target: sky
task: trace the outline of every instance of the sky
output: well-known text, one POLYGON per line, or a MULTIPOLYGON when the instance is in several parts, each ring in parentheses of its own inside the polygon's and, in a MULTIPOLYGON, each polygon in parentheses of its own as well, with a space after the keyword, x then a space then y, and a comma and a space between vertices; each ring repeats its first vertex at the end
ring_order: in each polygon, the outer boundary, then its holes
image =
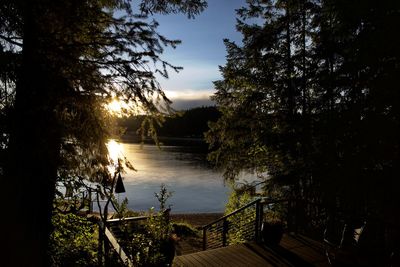
POLYGON ((227 38, 233 41, 240 42, 241 38, 240 33, 236 32, 236 14, 235 10, 245 5, 245 0, 208 0, 208 8, 194 19, 188 19, 185 15, 179 14, 172 14, 164 16, 159 15, 155 18, 159 23, 159 32, 166 37, 170 39, 178 39, 183 42, 176 49, 168 48, 164 51, 163 58, 173 65, 185 68, 177 74, 173 70, 169 71, 169 79, 158 76, 158 80, 169 98, 174 102, 173 107, 179 110, 194 107, 212 105, 210 97, 215 91, 212 82, 221 79, 221 75, 218 66, 225 65, 226 50, 222 39, 227 38))

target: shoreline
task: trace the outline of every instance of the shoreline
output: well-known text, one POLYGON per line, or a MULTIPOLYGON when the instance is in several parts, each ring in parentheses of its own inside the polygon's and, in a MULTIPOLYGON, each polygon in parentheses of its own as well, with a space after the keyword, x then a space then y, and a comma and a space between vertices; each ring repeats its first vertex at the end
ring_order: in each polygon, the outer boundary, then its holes
MULTIPOLYGON (((199 137, 176 137, 162 136, 158 136, 157 138, 161 146, 177 146, 192 147, 196 147, 201 148, 204 152, 208 152, 208 145, 204 139, 199 137)), ((137 144, 156 145, 154 139, 147 137, 143 140, 139 135, 128 133, 120 137, 120 141, 126 143, 137 144)))
POLYGON ((223 216, 223 213, 217 213, 213 212, 215 213, 171 213, 170 216, 171 221, 176 222, 182 222, 190 224, 195 227, 199 227, 203 226, 220 218, 223 216))

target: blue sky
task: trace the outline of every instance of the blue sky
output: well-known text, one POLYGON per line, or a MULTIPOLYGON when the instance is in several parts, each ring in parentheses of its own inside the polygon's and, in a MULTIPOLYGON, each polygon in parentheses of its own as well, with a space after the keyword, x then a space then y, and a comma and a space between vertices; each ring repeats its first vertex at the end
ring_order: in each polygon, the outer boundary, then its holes
POLYGON ((165 50, 163 57, 170 63, 185 68, 177 74, 171 70, 169 73, 171 77, 167 80, 158 76, 158 80, 164 90, 174 103, 174 107, 178 109, 184 109, 195 106, 208 105, 212 104, 209 98, 214 92, 213 81, 221 79, 221 77, 218 66, 225 64, 226 50, 222 40, 226 38, 240 43, 241 37, 240 33, 236 32, 236 16, 235 9, 239 8, 245 5, 245 0, 208 0, 208 8, 194 19, 189 20, 186 16, 179 14, 173 14, 165 16, 156 16, 156 19, 159 23, 159 32, 170 39, 178 39, 183 42, 175 49, 169 48, 165 50))

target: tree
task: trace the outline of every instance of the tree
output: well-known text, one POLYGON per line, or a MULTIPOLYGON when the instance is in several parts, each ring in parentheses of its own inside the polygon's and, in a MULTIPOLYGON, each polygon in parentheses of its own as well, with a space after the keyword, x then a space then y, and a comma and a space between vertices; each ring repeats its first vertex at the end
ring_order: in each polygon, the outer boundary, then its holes
MULTIPOLYGON (((399 117, 399 91, 395 78, 399 71, 399 50, 394 48, 400 42, 392 29, 400 23, 399 4, 389 0, 378 7, 371 1, 315 1, 311 0, 261 1, 248 1, 248 6, 238 12, 239 18, 238 29, 243 35, 243 46, 227 41, 227 64, 221 68, 223 80, 215 82, 216 92, 214 99, 223 115, 211 128, 207 137, 212 149, 210 158, 223 167, 227 178, 233 178, 242 170, 250 170, 267 175, 271 188, 278 186, 292 197, 303 199, 318 205, 321 216, 328 209, 336 216, 367 218, 380 221, 380 225, 387 230, 389 226, 398 224, 399 219, 394 210, 398 209, 396 191, 399 185, 394 173, 398 173, 399 159, 399 117)), ((315 221, 310 216, 306 223, 297 222, 299 226, 308 227, 315 221)), ((316 215, 303 208, 304 216, 316 215)), ((322 225, 312 225, 321 229, 322 225)))
POLYGON ((309 92, 311 85, 308 72, 312 63, 311 52, 312 46, 305 45, 310 41, 310 33, 313 27, 310 20, 315 5, 310 1, 252 1, 248 8, 241 9, 238 13, 241 19, 238 24, 238 30, 243 33, 243 48, 225 39, 228 53, 227 65, 221 68, 224 80, 215 82, 217 91, 215 98, 224 116, 220 121, 212 126, 208 136, 212 147, 218 148, 210 156, 225 166, 227 177, 233 177, 242 169, 249 169, 262 173, 268 170, 269 174, 279 180, 293 180, 301 170, 296 158, 302 155, 303 148, 298 147, 299 140, 304 130, 300 122, 309 111, 309 92), (262 22, 256 24, 245 24, 243 20, 257 18, 262 22))
POLYGON ((159 57, 165 46, 175 47, 180 41, 169 40, 157 33, 157 22, 148 19, 150 14, 184 12, 191 18, 206 7, 205 1, 199 0, 160 1, 144 0, 137 7, 133 2, 121 0, 89 1, 55 1, 45 0, 29 1, 21 0, 13 1, 3 0, 0 6, 1 21, 0 26, 0 41, 3 55, 10 54, 19 60, 3 61, 15 65, 15 75, 2 76, 9 80, 13 78, 15 94, 15 99, 7 116, 7 124, 2 133, 2 138, 7 137, 1 151, 6 151, 7 156, 2 162, 1 180, 3 185, 2 202, 7 219, 2 222, 5 231, 2 240, 8 245, 2 251, 2 263, 6 266, 45 266, 49 264, 47 250, 50 222, 57 176, 79 174, 93 181, 101 181, 107 171, 108 160, 106 156, 105 140, 111 133, 107 126, 104 104, 113 97, 138 105, 148 114, 159 115, 169 110, 169 102, 154 77, 156 71, 167 77, 167 69, 180 70, 159 57))

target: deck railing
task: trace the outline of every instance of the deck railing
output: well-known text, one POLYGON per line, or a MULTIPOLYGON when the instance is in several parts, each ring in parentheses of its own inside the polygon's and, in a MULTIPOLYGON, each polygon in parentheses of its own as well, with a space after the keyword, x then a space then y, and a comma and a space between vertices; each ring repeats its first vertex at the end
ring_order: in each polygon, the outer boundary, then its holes
POLYGON ((103 229, 104 233, 105 243, 106 261, 110 260, 109 259, 109 253, 111 247, 118 256, 123 264, 129 267, 135 266, 130 258, 125 246, 124 245, 125 242, 123 240, 125 237, 121 230, 120 226, 124 224, 127 225, 137 224, 148 219, 150 216, 140 216, 136 217, 132 217, 117 219, 108 219, 105 225, 99 222, 100 229, 103 229))
POLYGON ((250 241, 261 241, 261 227, 264 215, 272 206, 282 202, 286 202, 289 200, 276 200, 272 201, 260 198, 253 201, 229 214, 222 217, 221 218, 202 227, 203 233, 203 250, 222 247, 232 244, 250 241))

